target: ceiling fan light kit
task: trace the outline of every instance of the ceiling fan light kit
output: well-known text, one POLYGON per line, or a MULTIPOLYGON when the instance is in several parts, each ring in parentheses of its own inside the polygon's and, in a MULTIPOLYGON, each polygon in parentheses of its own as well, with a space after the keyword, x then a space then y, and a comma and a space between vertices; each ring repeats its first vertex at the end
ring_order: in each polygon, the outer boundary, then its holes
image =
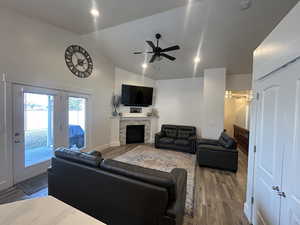
POLYGON ((177 58, 165 53, 168 52, 178 50, 181 48, 177 45, 173 46, 163 49, 159 46, 159 40, 161 39, 162 35, 158 33, 155 35, 156 39, 156 45, 151 41, 146 41, 146 42, 152 49, 152 51, 140 52, 134 52, 134 54, 153 54, 149 62, 150 63, 154 63, 152 62, 160 60, 159 61, 163 58, 166 58, 171 61, 175 61, 176 59, 177 58))

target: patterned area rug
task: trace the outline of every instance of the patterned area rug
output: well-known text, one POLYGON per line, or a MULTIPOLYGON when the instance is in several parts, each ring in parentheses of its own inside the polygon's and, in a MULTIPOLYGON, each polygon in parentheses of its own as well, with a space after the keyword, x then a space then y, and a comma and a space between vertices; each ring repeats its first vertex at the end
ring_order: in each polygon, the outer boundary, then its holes
POLYGON ((174 168, 183 168, 187 170, 188 177, 187 178, 187 191, 185 211, 186 216, 193 217, 194 201, 195 176, 196 163, 196 159, 195 155, 173 151, 163 150, 156 149, 150 146, 145 145, 141 145, 126 153, 122 155, 115 158, 115 160, 152 169, 156 169, 161 171, 170 172, 174 168))

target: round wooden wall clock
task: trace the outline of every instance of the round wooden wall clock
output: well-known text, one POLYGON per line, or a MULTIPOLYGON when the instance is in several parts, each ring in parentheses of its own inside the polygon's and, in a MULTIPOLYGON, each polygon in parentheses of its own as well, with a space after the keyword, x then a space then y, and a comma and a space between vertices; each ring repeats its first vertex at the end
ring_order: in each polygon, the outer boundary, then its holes
POLYGON ((93 62, 91 57, 87 51, 83 48, 81 46, 75 45, 71 45, 66 49, 65 54, 65 60, 66 64, 71 72, 76 76, 80 78, 85 78, 89 77, 92 73, 93 69, 93 62))

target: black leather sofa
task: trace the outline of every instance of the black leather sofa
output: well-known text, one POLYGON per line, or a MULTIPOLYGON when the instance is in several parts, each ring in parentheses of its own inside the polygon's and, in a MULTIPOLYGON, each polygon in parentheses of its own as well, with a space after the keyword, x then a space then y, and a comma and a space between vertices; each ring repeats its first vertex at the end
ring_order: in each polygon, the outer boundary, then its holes
POLYGON ((203 166, 236 172, 238 169, 238 155, 237 144, 235 140, 229 136, 224 132, 223 132, 218 140, 204 139, 199 139, 197 142, 197 159, 199 166, 203 166))
POLYGON ((175 150, 194 154, 196 150, 196 142, 197 138, 196 133, 196 128, 191 126, 187 126, 167 125, 162 125, 161 132, 157 133, 155 136, 155 147, 157 148, 175 150))
POLYGON ((93 217, 109 225, 182 225, 183 221, 185 207, 186 195, 187 172, 183 169, 174 169, 169 173, 128 164, 109 159, 103 160, 101 155, 87 154, 64 149, 61 149, 55 152, 55 157, 52 158, 52 166, 48 171, 49 194, 93 217))

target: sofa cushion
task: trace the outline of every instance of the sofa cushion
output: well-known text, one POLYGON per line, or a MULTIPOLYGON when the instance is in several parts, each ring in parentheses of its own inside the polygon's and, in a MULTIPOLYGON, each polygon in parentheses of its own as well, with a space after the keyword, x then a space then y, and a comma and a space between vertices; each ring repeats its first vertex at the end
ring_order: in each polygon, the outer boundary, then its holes
POLYGON ((106 159, 105 161, 104 159, 100 165, 101 169, 120 175, 124 176, 144 182, 155 185, 163 187, 165 187, 168 191, 169 200, 175 200, 176 198, 176 181, 172 174, 165 172, 157 170, 142 167, 110 159, 106 159))
POLYGON ((176 138, 177 136, 177 129, 168 129, 170 128, 166 129, 165 128, 164 132, 166 136, 172 138, 176 138))
POLYGON ((166 137, 162 137, 164 138, 160 138, 160 143, 163 144, 173 144, 174 142, 174 138, 166 137))
POLYGON ((236 144, 234 139, 229 136, 224 132, 223 131, 219 139, 219 141, 220 145, 224 147, 229 149, 236 148, 236 144))
POLYGON ((202 139, 198 139, 197 142, 198 145, 212 145, 219 146, 221 145, 219 141, 219 140, 208 139, 200 138, 202 139))
POLYGON ((103 159, 102 158, 100 155, 96 156, 88 153, 81 152, 76 150, 72 150, 64 148, 60 148, 55 151, 55 156, 59 158, 60 158, 74 162, 83 164, 94 167, 98 167, 103 159))
POLYGON ((181 139, 186 139, 192 136, 196 135, 195 128, 193 127, 182 127, 184 126, 178 128, 178 138, 181 139))
POLYGON ((198 145, 198 150, 202 151, 201 150, 203 149, 208 150, 216 150, 216 151, 220 150, 224 150, 225 148, 223 146, 219 145, 220 146, 210 145, 198 145))
POLYGON ((178 139, 173 142, 177 145, 185 146, 189 145, 189 141, 185 139, 178 139))
POLYGON ((173 125, 162 125, 162 129, 161 130, 163 134, 163 136, 169 137, 172 138, 176 138, 177 136, 177 126, 173 125))

